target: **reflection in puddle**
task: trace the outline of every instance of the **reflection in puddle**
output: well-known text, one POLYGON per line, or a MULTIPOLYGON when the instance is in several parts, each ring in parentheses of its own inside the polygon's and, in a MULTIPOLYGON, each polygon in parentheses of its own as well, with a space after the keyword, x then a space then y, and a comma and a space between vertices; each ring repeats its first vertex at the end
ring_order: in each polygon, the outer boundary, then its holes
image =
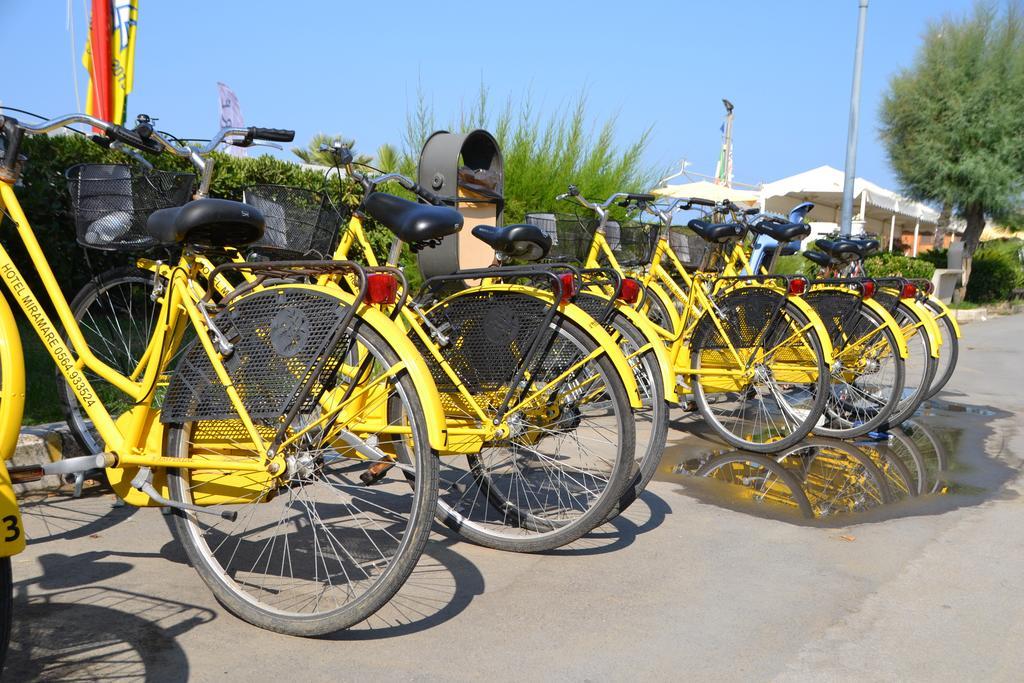
POLYGON ((857 520, 868 521, 884 517, 927 514, 958 506, 954 496, 978 497, 997 488, 1010 477, 1010 469, 986 457, 979 428, 988 426, 985 419, 971 431, 963 413, 984 417, 997 416, 996 411, 952 404, 932 404, 921 416, 891 430, 884 439, 847 441, 812 437, 793 449, 778 454, 762 455, 741 451, 725 451, 715 444, 701 441, 697 447, 691 439, 668 449, 657 478, 684 484, 686 493, 705 502, 773 518, 849 524, 851 516, 886 509, 857 520), (951 504, 939 506, 940 499, 951 504))

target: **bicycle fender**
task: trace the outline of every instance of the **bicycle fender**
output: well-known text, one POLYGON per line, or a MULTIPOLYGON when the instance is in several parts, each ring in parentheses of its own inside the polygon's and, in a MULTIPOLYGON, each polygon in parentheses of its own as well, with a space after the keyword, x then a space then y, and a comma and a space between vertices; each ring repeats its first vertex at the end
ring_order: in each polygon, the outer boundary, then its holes
POLYGON ((905 339, 898 325, 893 317, 883 306, 873 299, 866 299, 862 301, 868 308, 882 319, 885 325, 892 333, 896 340, 899 354, 902 359, 906 359, 909 353, 905 339))
POLYGON ((913 299, 902 299, 901 303, 905 304, 921 321, 924 328, 931 342, 931 357, 938 358, 940 354, 938 349, 942 346, 941 334, 932 312, 922 304, 913 299))
POLYGON ((655 330, 655 325, 645 316, 631 306, 620 301, 616 301, 616 310, 625 315, 629 321, 641 331, 652 347, 660 367, 664 386, 665 386, 666 396, 670 396, 675 390, 676 384, 674 371, 667 347, 655 330))
POLYGON ((959 324, 956 317, 946 304, 931 294, 927 299, 928 307, 935 309, 932 316, 937 319, 946 316, 951 322, 957 339, 961 338, 961 332, 959 324))

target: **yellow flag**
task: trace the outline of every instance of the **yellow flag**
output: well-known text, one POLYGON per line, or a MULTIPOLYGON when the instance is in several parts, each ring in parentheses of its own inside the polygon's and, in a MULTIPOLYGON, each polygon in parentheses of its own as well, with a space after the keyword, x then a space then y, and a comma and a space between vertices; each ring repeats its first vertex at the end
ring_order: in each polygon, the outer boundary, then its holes
POLYGON ((138 0, 113 0, 113 34, 111 40, 113 81, 112 94, 112 123, 125 124, 127 95, 133 91, 133 80, 137 22, 138 16, 138 0))

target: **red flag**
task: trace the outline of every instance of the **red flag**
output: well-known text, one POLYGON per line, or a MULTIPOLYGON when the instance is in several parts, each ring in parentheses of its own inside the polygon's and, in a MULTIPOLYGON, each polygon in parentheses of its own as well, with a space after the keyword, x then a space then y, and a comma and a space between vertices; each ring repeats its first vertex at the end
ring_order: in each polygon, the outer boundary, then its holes
POLYGON ((111 50, 112 18, 110 0, 93 0, 89 47, 89 69, 91 77, 87 113, 107 121, 111 121, 112 109, 112 55, 111 50))

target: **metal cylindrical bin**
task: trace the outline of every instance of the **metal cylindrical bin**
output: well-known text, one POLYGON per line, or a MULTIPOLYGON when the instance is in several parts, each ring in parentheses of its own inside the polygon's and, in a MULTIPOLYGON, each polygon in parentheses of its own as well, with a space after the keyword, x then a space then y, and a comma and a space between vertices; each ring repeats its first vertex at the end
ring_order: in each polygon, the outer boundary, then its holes
POLYGON ((489 132, 479 129, 466 133, 435 132, 428 138, 421 153, 418 170, 418 183, 439 195, 463 214, 465 222, 461 232, 445 238, 439 246, 422 249, 418 254, 418 263, 425 278, 450 274, 462 268, 484 267, 493 263, 494 251, 471 234, 471 229, 477 225, 501 226, 504 206, 503 184, 504 180, 502 155, 496 140, 489 132))

